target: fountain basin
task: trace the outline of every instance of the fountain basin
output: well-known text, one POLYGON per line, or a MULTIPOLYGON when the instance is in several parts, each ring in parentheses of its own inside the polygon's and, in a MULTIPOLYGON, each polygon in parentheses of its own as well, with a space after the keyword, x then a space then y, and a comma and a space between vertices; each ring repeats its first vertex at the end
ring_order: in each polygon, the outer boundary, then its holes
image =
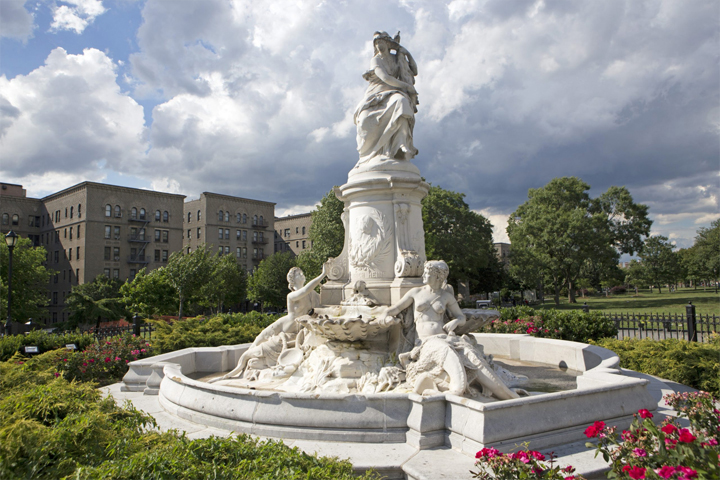
POLYGON ((131 363, 124 381, 124 390, 153 392, 156 384, 160 403, 168 412, 190 421, 233 431, 280 438, 352 442, 405 443, 419 449, 446 445, 470 455, 486 445, 508 450, 517 443, 528 441, 532 448, 545 448, 583 439, 583 430, 593 421, 601 419, 622 426, 630 423, 633 413, 642 408, 654 409, 657 405, 648 392, 646 380, 623 376, 618 367, 619 359, 612 351, 581 343, 506 334, 474 334, 488 354, 507 359, 575 370, 581 373, 576 380, 577 388, 504 401, 466 398, 448 394, 425 396, 408 393, 353 394, 348 395, 293 393, 252 390, 206 383, 190 377, 222 373, 232 368, 248 345, 187 349, 131 363))

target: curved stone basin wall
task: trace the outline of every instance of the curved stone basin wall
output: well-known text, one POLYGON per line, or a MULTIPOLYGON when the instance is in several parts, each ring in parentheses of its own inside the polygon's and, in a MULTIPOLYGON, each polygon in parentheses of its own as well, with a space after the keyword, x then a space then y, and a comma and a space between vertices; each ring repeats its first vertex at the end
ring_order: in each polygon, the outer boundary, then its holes
POLYGON ((619 359, 613 352, 599 347, 579 343, 507 334, 475 334, 487 353, 511 359, 567 368, 583 372, 577 379, 577 389, 496 402, 483 403, 467 398, 447 394, 425 397, 414 394, 307 394, 259 391, 214 385, 192 379, 188 375, 201 372, 210 373, 231 370, 248 345, 227 347, 186 349, 131 363, 124 382, 126 390, 144 390, 149 394, 159 394, 160 403, 169 412, 191 421, 234 431, 274 437, 330 441, 407 443, 420 449, 448 445, 471 455, 484 446, 510 449, 520 442, 529 441, 532 448, 545 448, 584 438, 582 431, 595 420, 609 420, 620 425, 630 422, 632 414, 641 408, 654 409, 657 404, 647 392, 647 380, 623 376, 618 367, 619 359))

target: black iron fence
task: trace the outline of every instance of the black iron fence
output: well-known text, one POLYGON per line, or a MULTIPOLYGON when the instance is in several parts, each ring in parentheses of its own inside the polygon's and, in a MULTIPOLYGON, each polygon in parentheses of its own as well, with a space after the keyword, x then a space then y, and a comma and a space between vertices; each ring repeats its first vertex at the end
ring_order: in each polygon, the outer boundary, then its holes
POLYGON ((617 339, 630 338, 661 340, 671 338, 701 342, 708 342, 711 333, 720 333, 720 316, 712 314, 695 314, 691 315, 683 314, 653 313, 610 313, 600 312, 604 317, 613 321, 618 329, 617 339))
POLYGON ((93 334, 96 338, 101 339, 119 335, 126 333, 131 333, 149 340, 155 330, 155 326, 152 324, 141 324, 139 325, 113 326, 111 327, 100 327, 99 329, 91 328, 87 333, 93 334))

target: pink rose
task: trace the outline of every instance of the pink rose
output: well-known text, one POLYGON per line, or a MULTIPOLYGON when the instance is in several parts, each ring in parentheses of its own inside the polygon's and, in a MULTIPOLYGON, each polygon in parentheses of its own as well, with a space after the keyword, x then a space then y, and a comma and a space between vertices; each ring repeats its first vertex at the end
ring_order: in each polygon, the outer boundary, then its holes
POLYGON ((692 443, 696 438, 695 436, 691 434, 689 430, 685 428, 684 428, 680 430, 679 441, 685 443, 692 443))
POLYGON ((666 479, 672 478, 675 472, 675 468, 666 465, 658 469, 655 469, 655 473, 661 478, 666 479))
POLYGON ((678 429, 675 425, 671 424, 667 424, 661 428, 661 431, 666 434, 671 434, 677 431, 678 431, 678 429))
POLYGON ((653 418, 653 415, 649 410, 645 409, 640 409, 638 412, 641 418, 645 419, 648 418, 653 418))
POLYGON ((633 454, 638 457, 646 457, 647 455, 647 451, 641 448, 636 448, 633 450, 633 454))
POLYGON ((103 360, 107 363, 111 361, 110 357, 105 357, 105 360, 103 360))
POLYGON ((601 421, 596 421, 593 425, 589 426, 585 431, 585 435, 589 438, 594 438, 598 436, 604 428, 605 427, 605 423, 601 421))

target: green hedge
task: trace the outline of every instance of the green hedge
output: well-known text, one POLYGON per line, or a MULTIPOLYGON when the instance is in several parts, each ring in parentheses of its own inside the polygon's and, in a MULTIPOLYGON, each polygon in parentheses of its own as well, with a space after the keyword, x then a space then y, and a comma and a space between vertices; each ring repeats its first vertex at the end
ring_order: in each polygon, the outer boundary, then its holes
POLYGON ((607 337, 613 337, 617 335, 617 330, 613 322, 597 312, 586 313, 581 311, 573 310, 566 311, 560 310, 536 310, 526 306, 519 306, 510 308, 501 309, 501 318, 484 327, 483 332, 492 333, 526 333, 537 337, 552 338, 586 343, 590 340, 596 340, 607 337))
POLYGON ((252 312, 245 314, 221 314, 207 319, 201 317, 177 321, 170 323, 163 321, 152 321, 157 329, 153 335, 153 345, 158 353, 163 353, 191 347, 207 347, 239 344, 252 342, 261 331, 278 319, 281 315, 270 315, 257 312, 252 312))
POLYGON ((710 343, 699 343, 673 339, 661 340, 639 339, 628 339, 620 340, 608 338, 600 340, 594 343, 618 354, 621 367, 680 383, 712 394, 716 397, 720 396, 720 336, 715 335, 710 343))
POLYGON ((20 351, 21 347, 28 346, 37 346, 40 353, 42 353, 60 348, 64 348, 66 344, 75 344, 78 350, 82 350, 91 344, 95 342, 94 336, 89 334, 79 332, 79 331, 60 334, 48 333, 42 330, 34 330, 25 335, 21 335, 5 336, 0 338, 0 361, 6 361, 16 353, 20 351))
MULTIPOLYGON (((0 363, 0 478, 55 479, 63 478, 86 479, 286 479, 349 480, 355 478, 349 462, 312 456, 274 441, 261 441, 245 436, 191 440, 175 431, 161 433, 157 431, 154 419, 128 405, 120 408, 111 397, 103 398, 92 383, 70 382, 62 377, 56 377, 56 365, 68 353, 59 349, 29 359, 16 354, 10 361, 0 363)), ((369 474, 361 478, 378 478, 369 474)))

